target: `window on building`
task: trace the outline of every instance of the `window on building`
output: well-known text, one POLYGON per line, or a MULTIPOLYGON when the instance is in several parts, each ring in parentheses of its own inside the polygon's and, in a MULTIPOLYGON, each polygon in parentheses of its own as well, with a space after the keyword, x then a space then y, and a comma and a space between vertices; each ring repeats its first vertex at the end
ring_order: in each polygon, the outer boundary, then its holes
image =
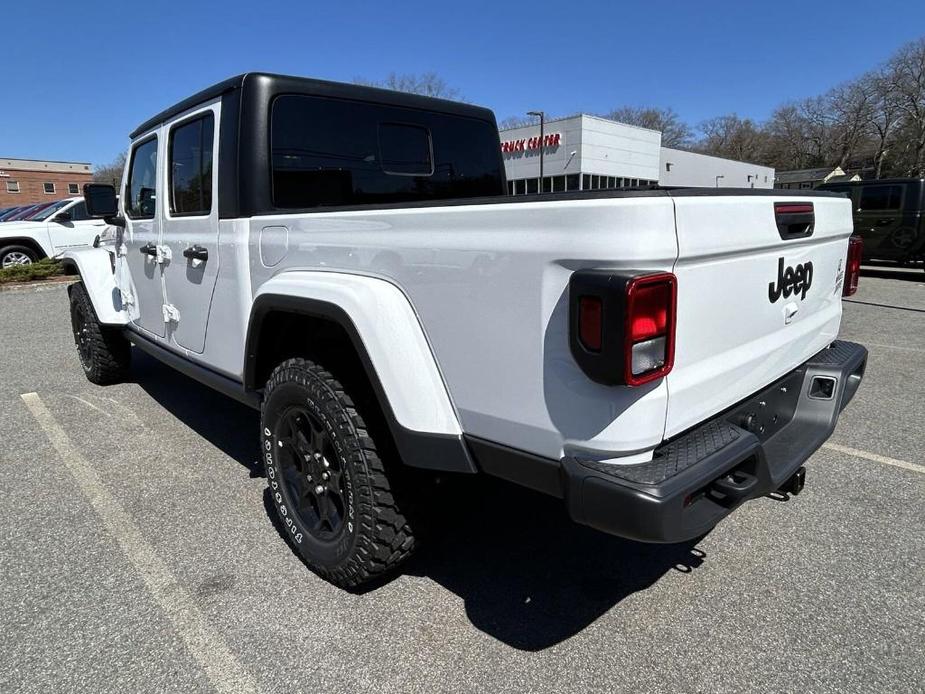
POLYGON ((897 210, 901 208, 902 188, 896 185, 872 185, 862 187, 859 209, 863 211, 892 210, 897 210))
POLYGON ((6 189, 8 193, 21 193, 19 181, 14 180, 7 180, 6 185, 6 189))
POLYGON ((532 178, 530 179, 526 179, 527 187, 527 191, 526 189, 527 194, 536 194, 538 191, 538 178, 532 178))
POLYGON ((565 176, 556 176, 552 178, 552 192, 565 192, 565 176))
POLYGON ((591 189, 591 175, 587 174, 582 175, 582 183, 583 181, 582 189, 587 190, 591 189))
POLYGON ((203 116, 187 122, 171 130, 169 142, 169 196, 171 213, 177 216, 200 215, 209 215, 212 207, 212 186, 214 115, 210 112, 203 116))
POLYGON ((597 175, 591 175, 591 189, 596 190, 600 188, 600 177, 597 175))
POLYGON ((128 192, 128 199, 125 203, 128 216, 134 219, 150 219, 154 217, 156 201, 156 182, 157 138, 155 137, 136 146, 133 150, 127 188, 128 192))
POLYGON ((387 203, 498 195, 504 192, 501 157, 497 155, 497 132, 488 122, 440 113, 384 105, 302 95, 281 95, 273 101, 271 119, 271 140, 273 203, 276 208, 306 208, 341 205, 375 205, 387 203))
POLYGON ((566 190, 571 191, 580 189, 580 174, 570 174, 565 177, 566 179, 566 190))
POLYGON ((551 177, 544 177, 543 180, 543 189, 542 189, 544 193, 548 193, 552 192, 552 182, 551 177))
POLYGON ((68 183, 68 193, 71 195, 78 195, 80 192, 79 185, 76 183, 68 183))
POLYGON ((515 182, 515 194, 521 195, 526 193, 526 179, 521 179, 516 181, 515 182))
POLYGON ((614 177, 608 177, 608 188, 612 188, 611 189, 616 187, 616 178, 614 177))
POLYGON ((55 183, 51 182, 43 183, 44 194, 55 194, 56 190, 55 183))
POLYGON ((507 181, 508 191, 509 196, 514 194, 514 182, 512 181, 507 181))
POLYGON ((802 182, 804 183, 800 183, 800 189, 810 189, 813 185, 809 182, 802 182))

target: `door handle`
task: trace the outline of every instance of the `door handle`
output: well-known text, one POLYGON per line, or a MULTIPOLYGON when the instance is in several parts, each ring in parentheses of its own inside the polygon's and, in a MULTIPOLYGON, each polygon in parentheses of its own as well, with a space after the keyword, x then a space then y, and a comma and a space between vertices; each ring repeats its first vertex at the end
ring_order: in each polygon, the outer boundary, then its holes
POLYGON ((202 246, 194 245, 193 246, 186 248, 182 253, 185 258, 204 261, 208 259, 208 250, 202 246))
POLYGON ((157 256, 157 249, 155 244, 151 243, 148 243, 140 247, 141 253, 151 256, 157 256))

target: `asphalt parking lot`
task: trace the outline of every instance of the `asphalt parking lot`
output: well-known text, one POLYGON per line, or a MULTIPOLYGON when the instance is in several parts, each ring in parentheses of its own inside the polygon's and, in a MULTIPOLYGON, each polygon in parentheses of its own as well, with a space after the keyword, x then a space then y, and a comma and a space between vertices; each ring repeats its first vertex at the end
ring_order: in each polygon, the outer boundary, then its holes
POLYGON ((0 292, 0 692, 390 691, 415 692, 711 691, 925 692, 925 272, 867 268, 858 294, 846 306, 842 337, 868 345, 870 359, 865 381, 831 441, 808 462, 807 489, 798 497, 752 501, 698 542, 672 546, 637 545, 570 524, 560 502, 492 480, 448 481, 440 490, 430 545, 395 579, 358 595, 338 590, 309 572, 276 533, 264 502, 264 481, 256 467, 257 414, 136 353, 132 382, 102 389, 85 381, 70 334, 65 288, 58 286, 0 292))

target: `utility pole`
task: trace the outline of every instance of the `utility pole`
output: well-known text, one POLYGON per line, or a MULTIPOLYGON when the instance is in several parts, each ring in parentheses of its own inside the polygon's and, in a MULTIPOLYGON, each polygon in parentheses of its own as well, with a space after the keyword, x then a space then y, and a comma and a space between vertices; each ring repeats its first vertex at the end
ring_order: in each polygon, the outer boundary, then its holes
POLYGON ((545 115, 543 111, 531 111, 526 114, 540 118, 540 132, 539 147, 540 151, 539 164, 539 181, 538 192, 543 193, 544 163, 544 125, 545 115))

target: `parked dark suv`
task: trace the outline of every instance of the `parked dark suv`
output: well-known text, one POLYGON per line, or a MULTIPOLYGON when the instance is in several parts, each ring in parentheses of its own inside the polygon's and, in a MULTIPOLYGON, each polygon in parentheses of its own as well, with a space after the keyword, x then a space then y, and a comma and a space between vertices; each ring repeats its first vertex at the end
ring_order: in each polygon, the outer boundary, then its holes
POLYGON ((903 263, 925 259, 925 179, 881 179, 877 180, 822 185, 818 189, 845 193, 852 199, 855 234, 862 236, 864 241, 863 256, 864 260, 872 259, 897 261, 903 263))

